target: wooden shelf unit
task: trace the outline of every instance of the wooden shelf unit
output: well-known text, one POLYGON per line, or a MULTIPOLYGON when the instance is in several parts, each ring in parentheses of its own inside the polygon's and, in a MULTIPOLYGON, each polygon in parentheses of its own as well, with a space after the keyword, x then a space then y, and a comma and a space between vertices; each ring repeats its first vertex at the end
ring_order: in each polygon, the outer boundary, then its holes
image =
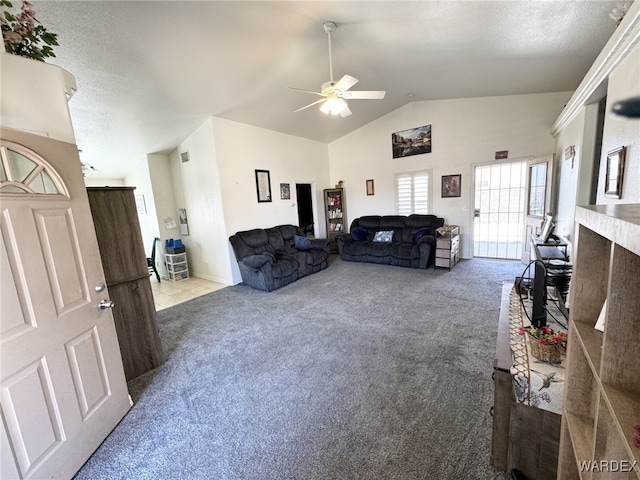
POLYGON ((324 189, 324 203, 326 224, 327 236, 330 241, 330 249, 331 253, 338 253, 338 249, 336 241, 336 236, 343 233, 348 233, 348 228, 346 214, 346 206, 344 192, 343 188, 324 189))
POLYGON ((566 379, 558 471, 557 479, 588 479, 611 478, 640 479, 640 449, 633 445, 634 426, 640 424, 640 368, 637 360, 640 355, 640 204, 577 207, 575 216, 577 225, 574 258, 574 271, 570 292, 570 321, 566 379), (604 333, 593 329, 606 300, 604 333), (585 468, 585 462, 600 462, 597 468, 585 468))
POLYGON ((88 187, 87 192, 103 266, 110 299, 116 304, 112 311, 115 323, 126 379, 131 380, 163 364, 164 358, 156 320, 156 313, 144 246, 138 218, 134 194, 134 187, 88 187))

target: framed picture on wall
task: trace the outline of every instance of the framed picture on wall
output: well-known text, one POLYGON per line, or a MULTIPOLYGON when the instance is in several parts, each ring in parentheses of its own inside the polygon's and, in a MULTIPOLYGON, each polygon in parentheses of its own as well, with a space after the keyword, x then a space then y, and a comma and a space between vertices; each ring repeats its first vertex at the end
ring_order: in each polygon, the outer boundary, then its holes
POLYGON ((461 174, 457 174, 455 175, 448 175, 442 176, 442 191, 441 198, 457 197, 461 197, 461 174))
POLYGON ((431 139, 432 129, 430 124, 423 126, 392 133, 392 154, 393 158, 398 158, 427 153, 431 153, 432 147, 431 139))
POLYGON ((371 196, 375 194, 374 187, 374 181, 373 179, 370 179, 366 180, 366 195, 371 196))
POLYGON ((605 196, 611 198, 621 198, 622 190, 626 147, 623 146, 610 151, 607 155, 606 175, 605 184, 605 196))
POLYGON ((256 187, 257 193, 257 199, 258 203, 268 202, 272 201, 270 181, 270 172, 267 170, 260 170, 256 169, 255 172, 256 187))
POLYGON ((280 183, 280 196, 281 200, 288 200, 291 198, 290 189, 290 184, 288 183, 280 183))

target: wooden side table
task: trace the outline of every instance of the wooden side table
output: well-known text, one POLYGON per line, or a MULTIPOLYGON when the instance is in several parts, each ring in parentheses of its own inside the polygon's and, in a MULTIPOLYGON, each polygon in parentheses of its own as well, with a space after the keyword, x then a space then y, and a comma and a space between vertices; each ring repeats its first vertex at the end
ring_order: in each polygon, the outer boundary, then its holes
POLYGON ((451 269, 459 260, 459 226, 455 225, 445 225, 438 229, 438 236, 436 239, 436 250, 435 267, 439 267, 451 269))

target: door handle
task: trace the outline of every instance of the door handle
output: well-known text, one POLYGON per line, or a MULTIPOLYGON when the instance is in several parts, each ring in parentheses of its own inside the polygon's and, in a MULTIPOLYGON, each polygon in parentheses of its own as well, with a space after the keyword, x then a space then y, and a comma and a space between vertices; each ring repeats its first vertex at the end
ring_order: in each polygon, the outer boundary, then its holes
POLYGON ((98 283, 94 288, 97 293, 99 293, 105 290, 105 285, 102 283, 98 283))
POLYGON ((109 309, 110 308, 114 308, 115 305, 113 301, 109 300, 101 299, 98 305, 98 308, 101 310, 109 309))

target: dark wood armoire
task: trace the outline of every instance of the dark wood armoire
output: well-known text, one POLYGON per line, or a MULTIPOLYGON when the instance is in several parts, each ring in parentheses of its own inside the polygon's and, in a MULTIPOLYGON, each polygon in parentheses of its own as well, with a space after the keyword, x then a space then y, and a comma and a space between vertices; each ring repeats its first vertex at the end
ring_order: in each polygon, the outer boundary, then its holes
POLYGON ((87 191, 99 247, 110 300, 114 301, 113 312, 126 378, 130 380, 164 363, 164 359, 156 321, 156 313, 145 252, 138 217, 134 193, 135 187, 88 187, 87 191))

